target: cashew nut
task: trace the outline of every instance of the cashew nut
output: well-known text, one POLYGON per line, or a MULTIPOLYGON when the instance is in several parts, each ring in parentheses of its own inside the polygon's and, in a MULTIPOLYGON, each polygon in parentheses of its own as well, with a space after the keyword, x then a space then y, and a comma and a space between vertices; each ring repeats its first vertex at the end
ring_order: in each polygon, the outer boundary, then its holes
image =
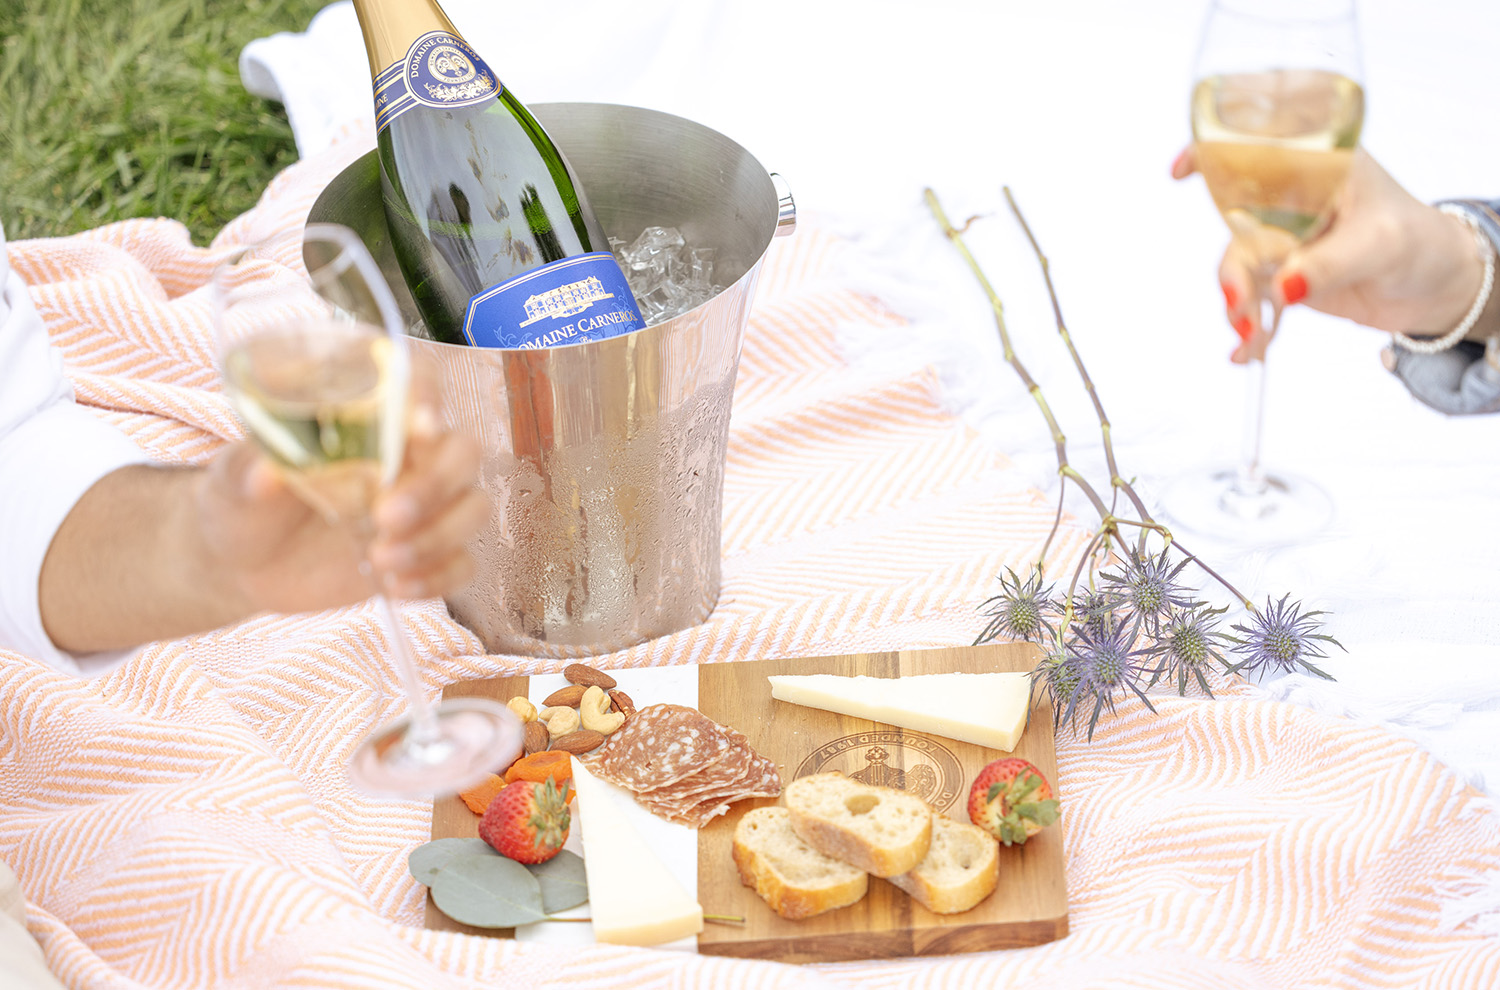
POLYGON ((550 738, 554 739, 579 729, 581 720, 578 710, 568 707, 555 706, 542 709, 538 714, 538 719, 547 725, 550 738))
POLYGON ((507 703, 507 707, 520 719, 523 724, 537 720, 537 710, 534 704, 523 696, 515 696, 507 703))
POLYGON ((618 729, 626 719, 623 713, 610 711, 611 700, 602 688, 596 685, 588 688, 580 702, 581 720, 584 728, 595 730, 606 736, 618 729))

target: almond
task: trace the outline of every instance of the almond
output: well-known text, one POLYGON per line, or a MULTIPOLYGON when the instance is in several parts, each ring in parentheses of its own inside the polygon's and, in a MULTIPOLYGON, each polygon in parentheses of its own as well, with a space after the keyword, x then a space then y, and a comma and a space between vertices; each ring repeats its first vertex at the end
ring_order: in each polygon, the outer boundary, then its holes
POLYGON ((610 710, 629 716, 635 712, 635 706, 630 696, 621 690, 616 689, 607 691, 611 701, 610 710))
POLYGON ((550 748, 549 744, 550 736, 546 724, 540 721, 533 721, 525 724, 524 728, 523 745, 525 755, 531 755, 532 753, 544 751, 550 748))
POLYGON ((575 683, 551 693, 543 702, 543 707, 578 707, 587 688, 584 684, 575 683))
POLYGON ((606 738, 603 734, 597 731, 588 729, 580 729, 552 740, 551 749, 568 752, 573 755, 577 755, 589 752, 602 744, 606 738))
POLYGON ((584 687, 597 686, 607 690, 617 687, 617 681, 610 675, 584 664, 575 663, 566 667, 564 671, 565 678, 573 685, 580 685, 584 687))

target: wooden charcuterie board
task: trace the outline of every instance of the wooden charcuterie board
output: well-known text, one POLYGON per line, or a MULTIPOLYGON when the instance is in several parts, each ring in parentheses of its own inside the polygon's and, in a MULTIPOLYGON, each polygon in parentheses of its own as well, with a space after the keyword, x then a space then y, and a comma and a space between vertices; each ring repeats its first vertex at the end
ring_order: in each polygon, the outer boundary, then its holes
MULTIPOLYGON (((773 799, 743 801, 698 832, 697 898, 708 913, 745 916, 744 925, 708 924, 697 939, 698 951, 709 954, 803 962, 948 954, 1033 945, 1061 938, 1069 931, 1062 831, 1067 821, 1067 794, 1061 793, 1063 820, 1019 847, 1001 848, 1001 882, 996 893, 966 913, 945 916, 931 913, 888 882, 872 877, 868 895, 854 905, 801 921, 782 920, 740 881, 730 853, 734 827, 743 812, 773 799)), ((918 793, 941 814, 965 821, 968 788, 977 772, 1002 752, 947 738, 772 700, 767 675, 821 673, 891 677, 914 674, 1030 670, 1037 660, 1033 646, 1007 644, 972 647, 704 665, 697 668, 697 706, 704 714, 745 734, 754 749, 777 762, 784 781, 830 769, 918 793)), ((1057 769, 1050 712, 1044 700, 1036 699, 1028 727, 1014 753, 1031 761, 1057 786, 1057 769)), ((434 802, 433 838, 477 835, 477 818, 455 797, 434 802)), ((505 700, 528 691, 527 678, 502 678, 451 685, 446 696, 485 696, 505 700)), ((428 901, 427 927, 504 937, 511 931, 469 928, 450 921, 428 901)), ((632 686, 628 670, 614 672, 639 706, 682 699, 652 697, 632 686)))

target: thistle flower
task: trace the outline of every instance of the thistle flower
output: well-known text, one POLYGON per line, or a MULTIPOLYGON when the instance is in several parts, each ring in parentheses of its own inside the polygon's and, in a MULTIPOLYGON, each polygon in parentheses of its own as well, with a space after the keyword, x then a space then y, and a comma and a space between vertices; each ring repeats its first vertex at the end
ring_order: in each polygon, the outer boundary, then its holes
POLYGON ((1154 555, 1131 549, 1121 567, 1123 574, 1101 573, 1101 578, 1118 586, 1117 594, 1140 618, 1145 628, 1154 635, 1158 633, 1162 622, 1168 620, 1173 608, 1189 609, 1195 604, 1189 591, 1176 583, 1176 578, 1190 560, 1186 557, 1174 567, 1169 558, 1169 548, 1164 548, 1154 555))
POLYGON ((1024 584, 1012 569, 1007 568, 1008 576, 999 576, 1002 592, 986 601, 982 607, 990 607, 986 614, 992 617, 977 639, 976 644, 987 642, 1002 634, 1009 638, 1041 643, 1044 636, 1053 634, 1053 628, 1047 614, 1052 586, 1041 587, 1042 575, 1040 567, 1033 567, 1024 584))
MULTIPOLYGON (((1115 610, 1121 605, 1121 598, 1117 593, 1099 589, 1091 589, 1073 597, 1073 605, 1074 619, 1096 639, 1104 635, 1116 624, 1115 610)), ((1066 600, 1056 607, 1061 614, 1066 612, 1066 600)))
POLYGON ((1135 645, 1142 621, 1138 616, 1119 617, 1112 629, 1096 637, 1083 628, 1078 628, 1074 637, 1067 645, 1068 661, 1079 679, 1061 719, 1071 721, 1079 704, 1092 699, 1093 709, 1089 720, 1088 735, 1090 739, 1101 713, 1105 710, 1114 711, 1115 695, 1134 693, 1151 711, 1155 710, 1145 693, 1142 683, 1149 667, 1142 660, 1145 650, 1135 645))
POLYGON ((1051 696, 1055 726, 1063 721, 1063 711, 1073 712, 1072 702, 1080 680, 1080 674, 1070 651, 1054 645, 1032 672, 1033 685, 1040 681, 1051 696))
POLYGON ((1229 664, 1222 654, 1222 644, 1228 637, 1216 628, 1219 617, 1227 608, 1212 609, 1200 601, 1188 609, 1174 612, 1154 644, 1146 652, 1161 663, 1152 678, 1152 685, 1164 675, 1176 681, 1179 695, 1185 694, 1189 675, 1193 677, 1206 694, 1213 696, 1204 672, 1214 660, 1227 669, 1229 664))
POLYGON ((1302 612, 1300 602, 1288 604, 1289 594, 1273 604, 1268 597, 1265 609, 1254 613, 1247 624, 1236 624, 1231 628, 1243 634, 1243 638, 1234 639, 1229 651, 1241 660, 1228 668, 1230 674, 1245 671, 1256 673, 1271 668, 1290 673, 1300 667, 1322 678, 1332 680, 1332 676, 1312 664, 1309 660, 1327 657, 1323 643, 1331 643, 1344 649, 1332 636, 1316 632, 1323 624, 1315 618, 1325 613, 1321 611, 1302 612))

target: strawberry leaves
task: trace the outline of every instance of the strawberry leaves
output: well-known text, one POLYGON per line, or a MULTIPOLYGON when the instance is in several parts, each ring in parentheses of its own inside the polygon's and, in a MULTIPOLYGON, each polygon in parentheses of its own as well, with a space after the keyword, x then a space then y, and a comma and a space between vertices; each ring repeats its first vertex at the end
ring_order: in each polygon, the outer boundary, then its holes
POLYGON ((970 820, 990 832, 1005 845, 1024 844, 1028 838, 1057 821, 1060 811, 1060 803, 1051 797, 1051 790, 1044 776, 1030 763, 1020 758, 1010 757, 995 760, 982 770, 971 787, 969 805, 970 820))
POLYGON ((1056 799, 1032 800, 1034 794, 1046 784, 1040 775, 1027 771, 1023 771, 1011 781, 997 781, 989 787, 986 797, 988 803, 999 801, 1001 813, 997 819, 997 838, 1007 845, 1024 843, 1029 835, 1028 822, 1042 829, 1055 822, 1059 815, 1060 802, 1056 799))

